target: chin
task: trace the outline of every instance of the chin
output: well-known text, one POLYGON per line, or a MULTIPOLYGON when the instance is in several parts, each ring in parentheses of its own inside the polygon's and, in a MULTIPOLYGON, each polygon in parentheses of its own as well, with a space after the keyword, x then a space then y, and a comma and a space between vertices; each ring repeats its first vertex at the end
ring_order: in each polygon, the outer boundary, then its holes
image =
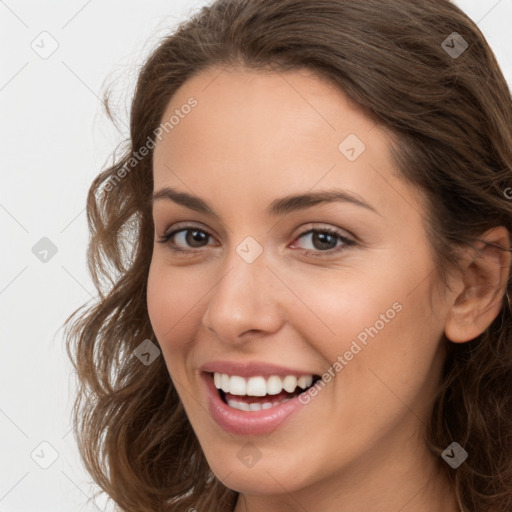
POLYGON ((245 439, 238 442, 233 441, 228 445, 217 442, 215 450, 211 448, 216 441, 208 441, 210 448, 204 451, 208 463, 215 476, 228 488, 244 494, 267 495, 278 495, 284 492, 295 492, 312 483, 312 468, 311 464, 304 465, 304 458, 296 452, 294 457, 292 453, 272 453, 272 448, 258 449, 258 440, 245 439))

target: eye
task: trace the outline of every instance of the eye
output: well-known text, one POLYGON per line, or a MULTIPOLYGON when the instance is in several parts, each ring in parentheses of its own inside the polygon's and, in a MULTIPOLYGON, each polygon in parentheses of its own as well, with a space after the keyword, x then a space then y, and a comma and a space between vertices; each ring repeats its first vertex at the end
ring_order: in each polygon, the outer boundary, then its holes
POLYGON ((164 244, 168 244, 173 251, 180 252, 180 251, 187 252, 191 252, 187 247, 192 248, 192 251, 195 249, 207 246, 207 244, 203 243, 213 236, 205 230, 194 226, 186 226, 175 230, 162 236, 158 242, 164 244), (179 247, 181 246, 185 245, 185 248, 179 247), (177 239, 178 244, 175 243, 177 239))
MULTIPOLYGON (((338 230, 331 228, 319 228, 315 229, 311 229, 300 234, 295 240, 299 240, 308 236, 312 235, 311 240, 314 249, 304 249, 304 252, 309 255, 318 256, 328 255, 346 250, 350 247, 356 245, 356 242, 346 237, 338 230), (339 241, 341 244, 337 245, 339 241)), ((168 245, 173 252, 182 252, 186 253, 199 252, 195 249, 199 249, 208 246, 208 239, 213 236, 207 231, 201 228, 188 225, 172 231, 162 236, 157 242, 168 245)))
POLYGON ((329 255, 343 251, 356 244, 356 242, 344 236, 342 233, 335 229, 331 228, 319 228, 315 229, 311 229, 301 234, 297 237, 297 240, 310 236, 313 248, 313 250, 306 249, 305 252, 310 255, 317 256, 329 255), (341 241, 341 245, 337 245, 338 241, 341 241))

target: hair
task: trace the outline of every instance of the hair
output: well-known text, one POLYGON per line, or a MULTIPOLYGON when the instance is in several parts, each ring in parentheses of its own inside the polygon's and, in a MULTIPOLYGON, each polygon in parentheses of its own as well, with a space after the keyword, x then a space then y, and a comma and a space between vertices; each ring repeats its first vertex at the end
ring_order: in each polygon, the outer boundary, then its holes
MULTIPOLYGON (((459 248, 473 245, 486 230, 500 225, 512 232, 512 203, 504 192, 512 183, 512 97, 494 54, 476 24, 449 0, 314 0, 218 0, 194 13, 168 36, 161 39, 140 70, 130 111, 130 139, 93 181, 87 196, 87 215, 90 237, 87 255, 88 268, 99 296, 93 305, 80 307, 66 319, 66 349, 75 369, 79 386, 73 410, 74 432, 82 460, 96 483, 122 511, 153 512, 195 509, 202 511, 233 510, 239 493, 224 486, 211 472, 161 356, 150 365, 141 364, 133 351, 147 338, 159 346, 149 319, 146 300, 147 280, 152 255, 154 230, 150 200, 153 190, 152 161, 154 139, 169 101, 180 86, 195 74, 213 67, 284 71, 305 68, 335 85, 394 136, 389 149, 401 177, 421 190, 427 206, 425 222, 437 272, 445 285, 447 272, 460 267, 459 248), (455 31, 469 44, 461 55, 450 55, 443 43, 455 31), (143 159, 137 151, 146 146, 149 150, 143 159)), ((508 274, 498 315, 482 334, 465 343, 452 343, 443 336, 447 351, 442 374, 425 435, 426 442, 455 491, 461 511, 512 511, 512 315, 508 274), (448 466, 439 455, 455 440, 470 454, 456 470, 448 466)))

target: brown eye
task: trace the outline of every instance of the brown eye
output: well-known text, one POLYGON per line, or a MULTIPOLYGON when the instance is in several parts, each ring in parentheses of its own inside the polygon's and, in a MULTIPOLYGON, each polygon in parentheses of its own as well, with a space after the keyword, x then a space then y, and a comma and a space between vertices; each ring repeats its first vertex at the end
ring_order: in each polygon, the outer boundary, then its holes
MULTIPOLYGON (((324 228, 322 229, 311 229, 298 236, 297 240, 304 238, 311 234, 312 249, 303 249, 305 253, 309 255, 320 256, 328 255, 346 250, 350 247, 356 245, 356 242, 346 237, 340 232, 331 228, 324 228)), ((194 226, 186 226, 173 231, 161 237, 158 243, 168 244, 171 250, 175 252, 197 252, 197 250, 208 246, 208 239, 213 237, 208 231, 194 226)))
POLYGON ((197 249, 208 245, 208 240, 212 235, 206 231, 193 226, 189 226, 171 232, 161 237, 158 243, 169 244, 172 250, 179 251, 185 251, 197 249))
POLYGON ((311 254, 317 256, 321 256, 327 254, 337 253, 347 249, 349 247, 355 245, 355 242, 342 235, 341 233, 333 229, 312 229, 300 234, 297 240, 307 237, 308 235, 312 235, 311 240, 312 249, 303 249, 307 254, 311 254), (340 240, 341 244, 337 246, 337 245, 340 240))
POLYGON ((207 241, 209 235, 204 232, 197 229, 192 230, 184 230, 185 235, 184 240, 189 246, 194 247, 202 247, 205 240, 207 241))

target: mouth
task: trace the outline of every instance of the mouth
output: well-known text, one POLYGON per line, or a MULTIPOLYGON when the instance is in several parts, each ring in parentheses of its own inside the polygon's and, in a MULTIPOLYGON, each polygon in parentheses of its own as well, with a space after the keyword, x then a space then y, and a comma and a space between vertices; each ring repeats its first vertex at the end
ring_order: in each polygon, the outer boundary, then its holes
MULTIPOLYGON (((293 416, 305 410, 304 404, 310 401, 301 401, 301 395, 307 392, 320 379, 320 375, 310 374, 287 374, 276 375, 267 368, 258 376, 259 371, 254 367, 249 371, 245 370, 246 378, 236 374, 237 369, 231 374, 218 371, 202 369, 201 375, 205 388, 210 416, 223 430, 231 434, 246 436, 256 436, 269 435, 277 429, 283 429, 293 416)), ((319 407, 316 400, 313 408, 319 407)))
POLYGON ((213 382, 220 398, 225 404, 234 409, 245 412, 256 411, 273 408, 293 399, 306 392, 320 379, 319 375, 312 374, 304 375, 289 375, 283 376, 273 375, 267 378, 263 376, 253 376, 249 378, 217 372, 209 372, 209 377, 213 382))

